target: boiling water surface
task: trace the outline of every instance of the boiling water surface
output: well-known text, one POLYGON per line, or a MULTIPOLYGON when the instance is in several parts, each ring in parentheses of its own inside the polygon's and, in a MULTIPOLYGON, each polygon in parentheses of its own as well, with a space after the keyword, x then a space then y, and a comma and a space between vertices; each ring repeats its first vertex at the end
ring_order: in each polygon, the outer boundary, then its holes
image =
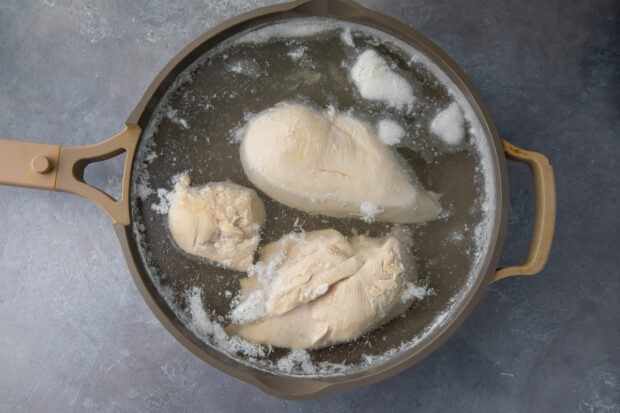
MULTIPOLYGON (((292 375, 334 375, 360 371, 381 363, 389 357, 409 349, 443 323, 477 272, 480 259, 488 247, 487 225, 492 219, 490 188, 494 185, 489 166, 487 145, 468 103, 440 71, 416 50, 393 38, 365 26, 324 18, 295 20, 252 29, 226 41, 208 52, 182 73, 155 112, 142 137, 134 164, 132 192, 133 230, 140 242, 140 253, 154 285, 181 322, 203 342, 206 348, 220 352, 257 368, 292 375), (415 304, 402 316, 352 342, 313 351, 268 350, 226 336, 222 330, 244 274, 219 267, 202 258, 186 254, 177 247, 168 233, 166 212, 170 194, 179 176, 189 172, 194 185, 227 180, 256 189, 245 176, 239 160, 239 142, 244 126, 254 115, 280 102, 302 103, 322 112, 344 111, 375 128, 379 121, 387 119, 397 122, 407 133, 394 148, 413 169, 424 188, 441 194, 442 215, 434 221, 408 226, 414 241, 413 251, 417 259, 419 283, 434 293, 415 304), (383 102, 363 99, 350 77, 350 69, 359 55, 368 48, 377 51, 393 71, 408 81, 417 100, 409 107, 393 107, 383 102), (428 131, 434 115, 456 100, 465 114, 465 140, 456 146, 449 146, 428 131)), ((367 233, 371 236, 384 236, 393 229, 393 224, 310 215, 274 201, 257 190, 265 204, 267 219, 260 245, 271 242, 292 231, 334 228, 346 235, 367 233)))

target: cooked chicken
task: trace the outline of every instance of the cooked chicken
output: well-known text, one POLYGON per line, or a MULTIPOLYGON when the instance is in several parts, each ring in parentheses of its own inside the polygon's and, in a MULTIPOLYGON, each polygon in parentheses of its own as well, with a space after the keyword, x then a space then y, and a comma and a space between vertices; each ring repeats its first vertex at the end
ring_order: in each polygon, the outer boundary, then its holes
POLYGON ((168 213, 168 225, 173 238, 182 249, 189 253, 205 257, 228 268, 241 271, 247 271, 253 263, 254 253, 260 240, 260 230, 265 220, 265 211, 263 203, 254 190, 228 182, 214 182, 198 188, 189 187, 190 177, 184 176, 175 186, 174 194, 168 213))
POLYGON ((394 235, 383 238, 354 237, 349 241, 337 231, 331 229, 305 233, 301 235, 290 234, 262 248, 260 259, 253 274, 242 283, 243 299, 237 308, 244 308, 248 301, 261 297, 262 305, 253 304, 245 309, 257 311, 259 318, 246 323, 247 314, 238 317, 241 321, 228 327, 228 332, 257 343, 289 348, 317 348, 348 341, 388 321, 405 311, 411 304, 414 297, 404 294, 407 288, 417 277, 411 254, 394 235))
POLYGON ((280 104, 260 114, 248 124, 240 149, 241 160, 244 171, 255 186, 274 199, 284 204, 307 212, 337 217, 361 217, 368 221, 376 220, 400 223, 420 222, 436 218, 440 211, 437 195, 426 191, 416 184, 414 174, 397 156, 395 152, 383 143, 369 127, 352 117, 344 114, 325 116, 301 105, 280 104))

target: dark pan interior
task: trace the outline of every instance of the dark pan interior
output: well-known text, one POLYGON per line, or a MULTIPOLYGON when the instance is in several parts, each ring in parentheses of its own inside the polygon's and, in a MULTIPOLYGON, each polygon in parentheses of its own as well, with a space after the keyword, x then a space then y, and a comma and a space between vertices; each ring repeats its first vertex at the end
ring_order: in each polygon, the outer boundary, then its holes
MULTIPOLYGON (((482 276, 471 272, 481 258, 475 230, 487 218, 483 212, 485 174, 474 139, 468 132, 464 142, 454 149, 428 134, 428 126, 433 116, 453 100, 447 89, 430 70, 397 45, 359 26, 350 26, 353 48, 342 41, 343 30, 339 22, 335 28, 310 37, 276 37, 258 44, 225 42, 201 55, 194 66, 181 74, 167 97, 154 112, 142 136, 134 164, 131 203, 133 239, 143 266, 168 313, 185 334, 211 354, 218 353, 217 343, 207 335, 201 336, 192 327, 192 318, 188 308, 188 294, 198 287, 206 314, 223 325, 244 274, 219 267, 202 258, 186 254, 177 247, 168 232, 166 215, 157 209, 166 205, 165 193, 173 188, 174 177, 187 171, 195 185, 227 180, 252 188, 241 167, 236 136, 251 116, 282 101, 304 103, 322 111, 332 109, 348 112, 374 126, 381 119, 390 118, 404 126, 408 135, 396 149, 416 173, 425 188, 442 194, 443 215, 432 222, 408 226, 413 236, 420 282, 433 290, 434 294, 415 304, 402 316, 352 342, 309 352, 312 363, 346 365, 351 372, 363 370, 374 357, 383 355, 418 337, 453 305, 464 289, 471 288, 471 277, 482 276), (413 110, 409 113, 362 99, 348 77, 348 70, 359 53, 369 48, 378 51, 395 70, 410 82, 418 99, 413 110)), ((339 219, 311 215, 286 207, 257 190, 265 204, 268 217, 261 244, 270 242, 291 231, 335 228, 347 236, 357 232, 379 237, 389 232, 393 225, 379 222, 370 224, 354 219, 339 219)), ((252 359, 241 353, 231 355, 244 364, 278 372, 277 361, 289 354, 289 350, 275 349, 262 357, 252 359)), ((304 375, 302 368, 287 373, 304 375)))

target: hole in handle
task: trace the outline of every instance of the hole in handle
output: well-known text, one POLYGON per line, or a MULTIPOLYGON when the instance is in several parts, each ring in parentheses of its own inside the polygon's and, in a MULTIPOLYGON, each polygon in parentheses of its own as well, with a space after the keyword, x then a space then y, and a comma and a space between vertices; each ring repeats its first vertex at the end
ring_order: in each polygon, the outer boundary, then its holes
POLYGON ((534 190, 530 170, 527 164, 510 160, 507 163, 510 193, 509 212, 506 236, 502 252, 499 263, 500 268, 521 263, 526 261, 533 227, 533 219, 535 207, 534 196, 534 190))
POLYGON ((85 183, 98 189, 110 196, 116 201, 120 200, 122 196, 122 172, 127 154, 124 149, 122 153, 111 158, 103 160, 86 160, 81 178, 85 183))

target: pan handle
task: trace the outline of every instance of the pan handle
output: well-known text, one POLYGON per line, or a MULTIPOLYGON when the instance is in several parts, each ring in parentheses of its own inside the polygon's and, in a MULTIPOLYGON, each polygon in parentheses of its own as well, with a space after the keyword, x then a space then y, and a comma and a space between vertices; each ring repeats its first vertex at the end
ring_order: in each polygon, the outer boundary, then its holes
POLYGON ((87 146, 65 146, 6 140, 0 139, 0 184, 68 192, 85 197, 99 206, 112 218, 115 224, 128 225, 130 221, 129 206, 129 182, 135 149, 141 133, 140 127, 128 124, 124 130, 112 138, 96 144, 87 146), (121 196, 118 201, 108 194, 84 182, 84 170, 89 164, 109 159, 126 152, 123 174, 121 196))
POLYGON ((535 206, 533 230, 527 257, 524 264, 505 267, 497 270, 491 282, 510 276, 517 275, 534 275, 543 269, 549 257, 554 231, 556 211, 556 194, 553 170, 547 157, 537 152, 527 151, 519 148, 502 139, 504 151, 508 159, 526 163, 530 168, 533 177, 535 206))

